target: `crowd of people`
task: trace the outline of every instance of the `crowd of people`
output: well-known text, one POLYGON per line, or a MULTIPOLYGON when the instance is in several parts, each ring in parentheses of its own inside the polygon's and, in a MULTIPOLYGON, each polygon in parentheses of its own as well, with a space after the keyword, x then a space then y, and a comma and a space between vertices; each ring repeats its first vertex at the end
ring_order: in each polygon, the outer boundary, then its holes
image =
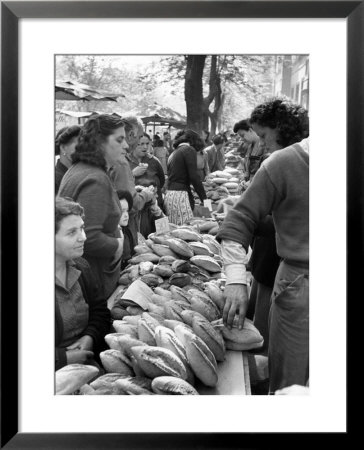
POLYGON ((231 328, 235 315, 239 317, 239 327, 243 326, 245 317, 251 318, 263 336, 269 365, 269 394, 291 385, 307 386, 309 378, 309 310, 308 291, 309 279, 308 174, 309 168, 308 145, 308 111, 284 99, 276 98, 256 106, 249 117, 235 123, 232 134, 220 133, 210 137, 209 131, 179 130, 172 139, 170 131, 152 136, 144 131, 142 122, 135 116, 122 117, 105 114, 94 114, 83 125, 62 128, 56 135, 55 148, 58 159, 55 170, 56 314, 56 369, 71 363, 99 364, 98 355, 105 347, 104 336, 112 329, 107 300, 116 289, 121 272, 127 264, 141 235, 145 238, 156 230, 155 221, 166 216, 171 224, 183 225, 193 218, 195 206, 192 187, 202 202, 207 198, 203 182, 210 173, 225 169, 225 148, 238 138, 242 143, 236 151, 240 158, 239 168, 243 174, 240 197, 226 215, 216 237, 221 244, 224 274, 226 278, 223 318, 225 325, 231 328), (246 266, 253 276, 248 294, 246 266))

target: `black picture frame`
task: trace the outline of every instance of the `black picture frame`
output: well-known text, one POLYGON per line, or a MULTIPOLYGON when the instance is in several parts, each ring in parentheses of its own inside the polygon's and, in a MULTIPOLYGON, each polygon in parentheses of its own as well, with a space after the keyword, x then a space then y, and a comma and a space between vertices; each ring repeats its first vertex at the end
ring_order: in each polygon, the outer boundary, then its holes
MULTIPOLYGON (((18 21, 23 18, 131 18, 135 17, 156 18, 347 18, 347 73, 348 77, 347 98, 347 242, 348 249, 347 270, 348 299, 356 291, 363 273, 363 201, 364 99, 364 1, 308 1, 197 1, 193 2, 175 1, 120 1, 70 2, 54 1, 1 2, 1 236, 1 448, 12 449, 83 449, 150 448, 154 449, 207 448, 213 449, 270 447, 277 434, 237 433, 94 433, 18 433, 18 326, 17 322, 18 312, 17 292, 18 280, 18 93, 18 21)), ((311 435, 307 432, 298 437, 296 433, 279 435, 280 445, 284 446, 293 441, 300 445, 307 443, 311 435)), ((335 435, 335 442, 348 438, 350 429, 348 425, 348 432, 335 435)), ((315 433, 315 443, 327 443, 326 436, 315 433)))

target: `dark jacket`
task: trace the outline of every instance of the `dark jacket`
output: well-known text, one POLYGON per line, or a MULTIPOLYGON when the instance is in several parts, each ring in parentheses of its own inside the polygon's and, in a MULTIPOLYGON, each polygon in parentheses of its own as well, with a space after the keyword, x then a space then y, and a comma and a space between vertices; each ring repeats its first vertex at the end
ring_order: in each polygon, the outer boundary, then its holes
POLYGON ((181 144, 170 156, 167 163, 168 177, 168 190, 187 191, 191 205, 193 211, 194 205, 193 197, 192 195, 190 185, 192 184, 201 201, 207 198, 202 182, 197 171, 197 157, 196 150, 187 144, 181 144))
POLYGON ((124 241, 123 252, 121 262, 121 270, 123 270, 128 264, 129 259, 133 256, 135 252, 134 248, 137 244, 137 241, 134 240, 134 237, 128 226, 126 227, 122 227, 122 231, 124 236, 124 241))
MULTIPOLYGON (((86 260, 82 258, 78 258, 74 260, 76 268, 82 272, 78 281, 80 285, 85 300, 89 307, 89 319, 87 327, 82 334, 92 336, 94 344, 93 349, 95 358, 97 361, 99 353, 107 348, 104 339, 105 335, 110 332, 111 324, 111 319, 110 312, 107 306, 107 300, 102 294, 96 282, 95 276, 86 260)), ((55 305, 55 370, 59 369, 67 364, 66 349, 58 347, 62 340, 63 332, 63 320, 56 300, 55 305)))
POLYGON ((107 298, 115 291, 120 274, 120 263, 111 265, 118 246, 117 240, 120 236, 118 225, 121 215, 120 202, 113 184, 105 170, 99 167, 81 162, 72 165, 63 178, 59 191, 59 195, 69 197, 83 206, 85 215, 84 219, 86 236, 84 257, 88 262, 98 279, 98 283, 107 298))
POLYGON ((55 167, 55 195, 57 195, 63 176, 64 176, 68 169, 59 159, 58 160, 55 167))

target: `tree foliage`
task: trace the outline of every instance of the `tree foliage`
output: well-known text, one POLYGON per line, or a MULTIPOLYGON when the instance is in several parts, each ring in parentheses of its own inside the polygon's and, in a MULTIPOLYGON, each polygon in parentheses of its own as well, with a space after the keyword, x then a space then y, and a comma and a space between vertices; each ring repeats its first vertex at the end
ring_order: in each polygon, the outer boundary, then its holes
POLYGON ((56 79, 76 81, 113 92, 122 92, 126 97, 119 97, 118 102, 57 102, 57 107, 63 109, 114 112, 122 114, 126 112, 140 112, 156 104, 173 108, 184 115, 187 110, 188 125, 197 130, 208 129, 213 133, 231 128, 236 121, 248 116, 253 107, 272 94, 273 69, 276 56, 266 55, 184 55, 162 56, 159 61, 151 63, 147 69, 133 70, 119 66, 115 67, 113 57, 105 55, 63 55, 56 58, 56 79), (192 81, 189 64, 193 60, 201 62, 194 72, 192 81))
POLYGON ((82 83, 87 84, 93 87, 102 89, 117 93, 122 93, 126 97, 119 97, 117 102, 108 102, 90 101, 85 104, 85 102, 59 102, 60 108, 81 111, 86 110, 91 111, 116 112, 121 114, 131 111, 141 111, 154 102, 161 100, 155 93, 157 86, 156 82, 152 79, 148 80, 143 80, 143 75, 124 69, 114 67, 108 57, 104 57, 96 55, 88 56, 84 56, 67 55, 61 57, 56 66, 56 79, 75 81, 82 83))
MULTIPOLYGON (((247 115, 254 106, 272 94, 273 69, 276 56, 266 55, 206 55, 204 69, 202 77, 203 85, 203 115, 202 122, 199 128, 204 129, 210 128, 212 133, 231 127, 231 116, 239 120, 247 115), (235 95, 239 97, 238 101, 231 97, 235 95)), ((186 75, 188 60, 197 56, 195 55, 175 55, 162 58, 156 74, 146 73, 142 79, 146 80, 152 76, 157 77, 160 82, 168 84, 172 90, 181 89, 186 75)))

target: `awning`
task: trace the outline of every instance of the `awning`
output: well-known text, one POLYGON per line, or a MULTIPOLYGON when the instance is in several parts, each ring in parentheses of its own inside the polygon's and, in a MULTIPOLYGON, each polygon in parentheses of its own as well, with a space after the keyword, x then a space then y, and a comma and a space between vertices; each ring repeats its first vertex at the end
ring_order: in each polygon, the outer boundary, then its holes
POLYGON ((166 117, 162 117, 157 114, 153 114, 155 115, 145 117, 141 117, 142 122, 146 125, 151 124, 163 126, 164 125, 172 126, 176 128, 182 128, 186 127, 186 122, 180 121, 178 121, 174 119, 166 117))
POLYGON ((55 86, 55 96, 56 100, 70 100, 77 101, 81 100, 86 101, 94 100, 99 101, 112 101, 116 102, 118 97, 125 97, 125 95, 121 93, 113 93, 103 90, 92 87, 88 85, 79 83, 72 81, 56 81, 55 86))

